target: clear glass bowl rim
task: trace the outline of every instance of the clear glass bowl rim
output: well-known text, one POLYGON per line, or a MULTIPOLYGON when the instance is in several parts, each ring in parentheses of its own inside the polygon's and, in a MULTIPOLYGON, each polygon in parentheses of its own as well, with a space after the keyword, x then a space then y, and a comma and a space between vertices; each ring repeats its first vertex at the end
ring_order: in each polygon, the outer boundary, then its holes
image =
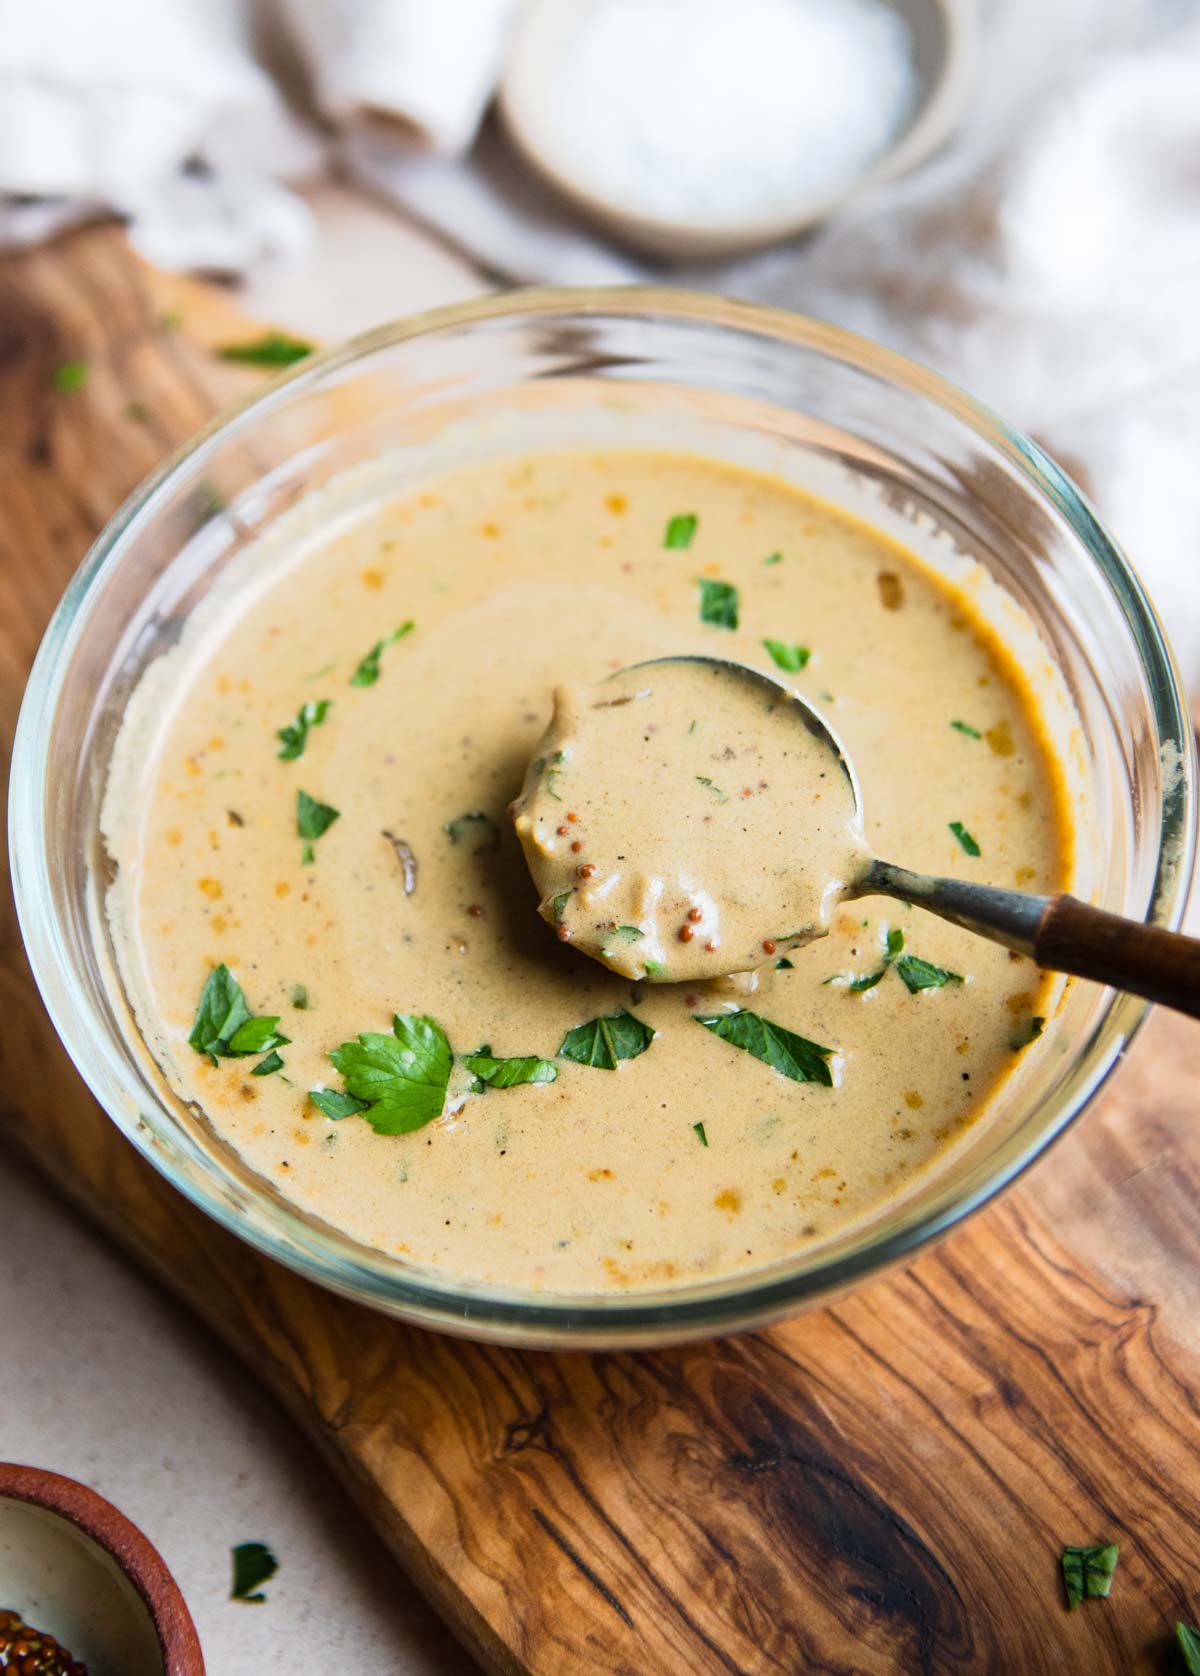
POLYGON ((478 1287, 469 1282, 406 1273, 392 1261, 362 1253, 332 1231, 327 1236, 296 1215, 290 1239, 277 1236, 292 1214, 269 1206, 269 1226, 248 1225, 211 1182, 172 1170, 145 1121, 129 1121, 105 1100, 105 1088, 115 1082, 137 1108, 145 1103, 144 1091, 117 1057, 73 976, 73 963, 54 906, 44 843, 49 743, 65 671, 87 626, 89 601, 120 565, 124 550, 179 475, 302 387, 411 339, 502 320, 673 319, 789 342, 861 370, 939 406, 1007 460, 1037 497, 1060 515, 1099 569, 1130 631, 1146 681, 1158 745, 1179 747, 1183 761, 1183 793, 1170 813, 1159 804, 1160 833, 1148 921, 1176 929, 1182 918, 1195 858, 1197 765, 1194 735, 1180 675, 1161 623, 1134 571, 1080 490, 1034 442, 942 376, 868 339, 784 309, 669 287, 521 288, 407 316, 314 354, 242 401, 224 409, 168 456, 132 493, 99 534, 63 595, 46 631, 27 684, 14 741, 9 800, 9 839, 14 892, 24 944, 47 1010, 76 1068, 126 1138, 180 1191, 214 1220, 274 1259, 335 1291, 425 1326, 527 1346, 633 1345, 738 1331, 783 1317, 913 1256, 1003 1191, 1055 1141, 1093 1099, 1150 1009, 1133 996, 1113 995, 1075 1061, 1092 1067, 1028 1143, 974 1192, 951 1196, 908 1224, 846 1255, 781 1275, 734 1275, 665 1293, 561 1298, 478 1287))

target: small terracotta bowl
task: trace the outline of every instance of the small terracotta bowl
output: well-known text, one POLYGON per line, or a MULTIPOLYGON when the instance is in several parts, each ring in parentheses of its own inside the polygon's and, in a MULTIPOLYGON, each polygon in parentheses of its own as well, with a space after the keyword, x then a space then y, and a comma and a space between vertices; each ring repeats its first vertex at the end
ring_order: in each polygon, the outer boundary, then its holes
POLYGON ((159 1554, 128 1519, 90 1488, 59 1475, 27 1466, 0 1463, 0 1609, 16 1610, 32 1626, 53 1636, 97 1676, 205 1676, 199 1639, 180 1591, 159 1554))

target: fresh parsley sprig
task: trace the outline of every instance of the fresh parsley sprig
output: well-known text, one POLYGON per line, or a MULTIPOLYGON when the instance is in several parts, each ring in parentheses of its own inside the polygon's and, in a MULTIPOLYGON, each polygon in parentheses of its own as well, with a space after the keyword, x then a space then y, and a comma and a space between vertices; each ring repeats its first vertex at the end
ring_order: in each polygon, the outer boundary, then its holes
POLYGON ((332 704, 331 700, 322 699, 307 702, 302 706, 293 722, 278 730, 276 736, 282 742, 277 756, 282 760, 293 760, 303 755, 310 730, 324 721, 332 704))
POLYGON ((344 1095, 321 1089, 309 1092, 311 1101, 330 1118, 340 1118, 361 1113, 378 1133, 392 1135, 419 1130, 442 1114, 454 1057, 444 1029, 429 1016, 396 1014, 391 1035, 368 1031, 330 1051, 329 1057, 346 1083, 344 1095))
POLYGON ((654 1030, 625 1009, 620 1009, 615 1013, 597 1017, 568 1031, 558 1051, 559 1056, 585 1066, 615 1070, 619 1062, 637 1057, 649 1047, 655 1035, 654 1030))
POLYGON ((481 1092, 484 1087, 505 1089, 526 1084, 545 1084, 555 1081, 558 1075, 557 1068, 552 1062, 535 1056, 522 1056, 499 1058, 492 1055, 490 1045, 484 1045, 474 1054, 466 1056, 464 1062, 480 1085, 474 1092, 481 1092))
POLYGON ((786 1077, 799 1082, 815 1082, 828 1087, 833 1086, 833 1076, 828 1062, 836 1050, 815 1043, 747 1010, 715 1015, 693 1015, 696 1021, 724 1041, 749 1053, 786 1077))
MULTIPOLYGON (((193 1049, 217 1066, 221 1058, 234 1058, 265 1054, 278 1060, 275 1049, 288 1044, 290 1039, 278 1032, 279 1015, 252 1015, 241 987, 225 963, 211 970, 203 988, 195 1019, 188 1040, 193 1049)), ((280 1058, 277 1064, 262 1063, 252 1074, 265 1075, 280 1068, 283 1062, 280 1058)))
POLYGON ((664 533, 663 547, 667 549, 685 549, 690 546, 698 525, 698 518, 694 513, 676 514, 668 522, 664 533))
POLYGON ((391 635, 377 641, 361 659, 350 679, 349 684, 354 687, 363 688, 372 686, 378 681, 381 671, 381 658, 385 647, 397 643, 413 631, 416 623, 412 620, 407 620, 396 629, 391 635))
POLYGON ((802 671, 809 662, 811 655, 809 648, 796 644, 787 643, 777 639, 767 638, 762 643, 778 667, 785 672, 794 673, 802 671))
POLYGON ((313 798, 303 790, 297 790, 297 834, 304 842, 302 853, 302 864, 309 865, 315 861, 315 843, 340 817, 340 811, 313 798))
POLYGON ((701 622, 735 631, 739 624, 739 594, 735 585, 723 581, 698 577, 697 582, 700 592, 700 618, 701 622))

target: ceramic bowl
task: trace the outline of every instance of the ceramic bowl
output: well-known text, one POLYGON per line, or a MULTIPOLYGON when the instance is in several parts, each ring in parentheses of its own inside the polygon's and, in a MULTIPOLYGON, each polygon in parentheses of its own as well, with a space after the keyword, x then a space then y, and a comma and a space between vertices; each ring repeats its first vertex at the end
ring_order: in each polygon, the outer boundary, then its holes
POLYGON ((18 1464, 0 1464, 0 1610, 17 1610, 27 1624, 54 1636, 94 1676, 204 1676, 204 1663, 197 1635, 180 1591, 159 1554, 140 1531, 110 1503, 84 1485, 54 1473, 18 1464))
POLYGON ((840 185, 821 201, 809 197, 793 211, 750 214, 726 222, 671 220, 646 215, 630 205, 602 195, 562 165, 557 126, 546 97, 568 34, 579 25, 581 12, 597 0, 532 0, 518 26, 501 86, 499 107, 510 137, 533 167, 579 210, 624 244, 658 257, 700 259, 726 257, 791 237, 818 223, 858 194, 905 174, 930 157, 950 135, 964 111, 973 81, 977 41, 975 0, 886 0, 906 23, 911 40, 916 87, 911 113, 884 153, 848 185, 840 185))

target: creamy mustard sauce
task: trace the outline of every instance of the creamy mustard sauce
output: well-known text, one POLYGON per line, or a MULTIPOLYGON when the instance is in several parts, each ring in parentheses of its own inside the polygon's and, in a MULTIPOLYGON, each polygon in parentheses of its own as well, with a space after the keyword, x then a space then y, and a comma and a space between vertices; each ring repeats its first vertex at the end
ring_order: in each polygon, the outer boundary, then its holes
MULTIPOLYGON (((1045 892, 1070 883, 1072 840, 1060 775, 1028 689, 1006 650, 958 592, 881 534, 776 480, 697 458, 645 451, 547 454, 470 466, 338 525, 295 561, 240 586, 144 678, 118 743, 103 824, 117 870, 108 905, 121 971, 146 1039, 173 1085, 247 1161, 305 1210, 386 1253, 484 1282, 578 1293, 667 1285, 766 1265, 833 1235, 905 1190, 995 1104, 1020 1057, 1042 1053, 1034 1020, 1051 1009, 1048 986, 1033 964, 901 903, 860 900, 834 909, 828 937, 762 966, 749 993, 644 981, 603 969, 546 925, 507 811, 545 730, 556 687, 592 685, 638 661, 699 652, 760 666, 814 699, 844 739, 865 791, 867 843, 917 869, 1045 892), (453 1056, 440 1117, 408 1133, 377 1133, 368 1112, 331 1119, 308 1096, 349 1089, 328 1054, 366 1032, 389 1033, 393 1016, 431 1020, 453 1056), (209 973, 224 964, 255 1018, 279 1016, 281 1069, 252 1074, 264 1057, 207 1057, 188 1044, 209 973), (486 1044, 493 1060, 531 1056, 542 1080, 492 1087, 463 1061, 486 1044), (299 830, 298 793, 323 811, 299 830)), ((773 807, 757 779, 701 769, 755 825, 744 854, 732 830, 727 866, 760 867, 773 807)))
POLYGON ((703 979, 748 970, 827 933, 840 893, 860 877, 868 863, 853 788, 827 738, 807 727, 804 711, 781 690, 718 660, 655 660, 588 689, 558 688, 551 721, 512 813, 541 901, 539 910, 561 937, 625 976, 660 982, 703 979))

